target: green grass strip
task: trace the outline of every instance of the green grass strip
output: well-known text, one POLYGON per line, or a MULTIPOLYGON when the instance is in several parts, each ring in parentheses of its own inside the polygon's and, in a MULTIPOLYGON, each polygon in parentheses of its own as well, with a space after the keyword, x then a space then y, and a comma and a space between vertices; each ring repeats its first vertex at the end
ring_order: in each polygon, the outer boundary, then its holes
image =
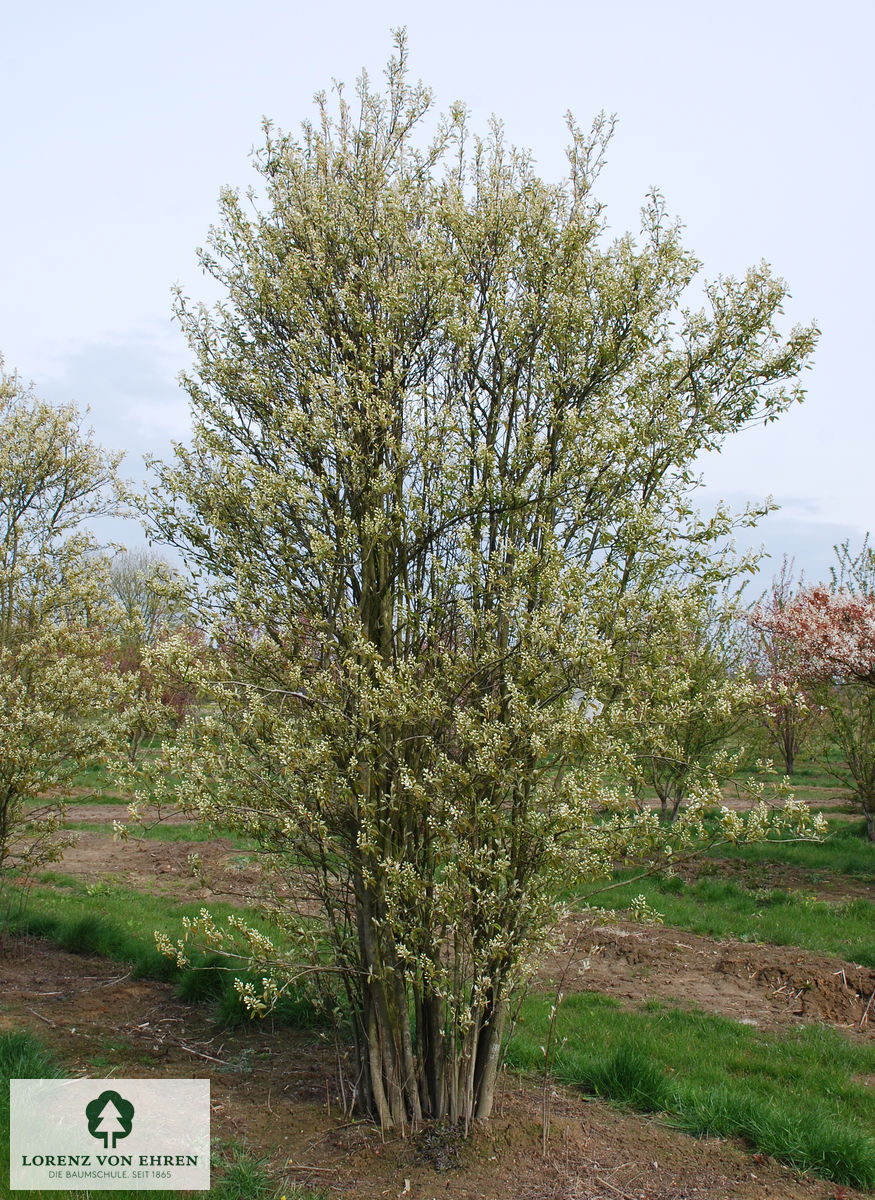
MULTIPOLYGON (((141 838, 166 842, 200 843, 215 842, 218 837, 231 843, 234 847, 254 853, 258 850, 258 843, 252 839, 246 838, 232 831, 223 831, 207 825, 187 823, 183 824, 158 824, 141 829, 131 826, 131 840, 136 841, 141 838)), ((111 837, 115 834, 112 824, 77 820, 67 820, 64 828, 75 831, 85 831, 111 837)))
MULTIPOLYGON (((771 1035, 710 1014, 666 1008, 652 1001, 645 1010, 629 1013, 612 998, 585 992, 564 998, 556 1015, 554 1076, 560 1081, 637 1111, 664 1113, 671 1125, 698 1136, 740 1137, 752 1147, 793 1167, 842 1184, 866 1188, 875 1187, 875 1140, 871 1091, 863 1080, 875 1070, 875 1045, 859 1045, 827 1026, 809 1026, 784 1036, 771 1035)), ((525 1002, 510 1046, 509 1066, 531 1072, 542 1072, 552 998, 534 995, 525 1002)))
POLYGON ((871 934, 875 924, 875 903, 865 898, 858 898, 842 903, 823 901, 800 892, 766 888, 754 890, 711 876, 702 876, 689 885, 677 877, 658 876, 622 884, 623 878, 634 875, 633 871, 617 872, 615 877, 621 886, 591 896, 588 901, 595 907, 622 909, 629 907, 636 896, 643 895, 649 906, 661 914, 666 925, 717 939, 735 938, 742 941, 799 947, 815 952, 838 957, 863 966, 875 967, 875 940, 871 934))
POLYGON ((871 880, 875 877, 875 844, 864 840, 865 822, 842 822, 833 820, 829 822, 829 835, 823 842, 784 842, 769 840, 755 844, 721 848, 712 855, 715 859, 730 858, 758 864, 778 863, 797 867, 818 874, 834 873, 871 880))
MULTIPOLYGON (((41 938, 71 953, 93 954, 131 966, 132 975, 174 982, 179 998, 189 1003, 209 1002, 214 1004, 216 1019, 224 1025, 237 1024, 249 1019, 233 986, 234 977, 246 977, 243 968, 227 970, 224 961, 214 955, 191 953, 192 967, 182 970, 155 948, 154 931, 159 930, 175 942, 182 934, 182 916, 195 917, 203 906, 202 902, 179 903, 110 885, 89 885, 77 878, 51 873, 41 877, 52 882, 51 890, 38 885, 32 890, 26 911, 12 921, 10 933, 41 938), (99 912, 95 912, 95 897, 99 897, 99 912)), ((280 999, 272 1014, 277 1021, 300 1029, 324 1025, 326 1016, 309 992, 291 990, 280 999)), ((278 936, 258 914, 220 903, 209 903, 209 909, 220 927, 232 911, 272 938, 278 936)))

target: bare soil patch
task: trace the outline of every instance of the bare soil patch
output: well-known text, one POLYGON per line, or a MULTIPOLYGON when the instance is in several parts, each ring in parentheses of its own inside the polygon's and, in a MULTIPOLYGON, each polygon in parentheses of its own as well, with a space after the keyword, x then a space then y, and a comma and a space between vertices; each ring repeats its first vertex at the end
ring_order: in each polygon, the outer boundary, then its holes
POLYGON ((693 1139, 647 1118, 623 1113, 569 1091, 553 1091, 547 1156, 542 1156, 542 1090, 536 1083, 509 1079, 499 1093, 495 1117, 466 1140, 428 1129, 412 1140, 382 1137, 372 1124, 351 1121, 340 1111, 334 1046, 319 1036, 252 1022, 235 1031, 216 1028, 206 1008, 180 1004, 168 984, 132 979, 117 966, 93 957, 72 955, 35 940, 24 940, 1 960, 0 1030, 28 1028, 53 1048, 71 1072, 97 1077, 108 1064, 116 1077, 210 1077, 214 1136, 241 1139, 267 1155, 289 1183, 323 1188, 337 1198, 408 1197, 412 1200, 677 1200, 753 1200, 771 1196, 788 1200, 864 1200, 861 1192, 801 1176, 730 1141, 693 1139))
POLYGON ((166 842, 150 839, 115 840, 101 833, 81 830, 74 846, 66 851, 59 870, 64 874, 82 879, 88 883, 107 882, 182 901, 214 898, 245 903, 257 892, 260 875, 256 852, 241 851, 228 838, 216 838, 206 842, 166 842), (204 877, 212 884, 208 890, 194 874, 189 859, 195 853, 202 861, 204 877))
POLYGON ((656 997, 676 1007, 698 1008, 769 1030, 779 1030, 805 1022, 818 1021, 834 1024, 859 1037, 875 1037, 875 1003, 866 1011, 875 990, 875 971, 795 948, 727 941, 720 942, 662 926, 644 926, 623 921, 601 924, 582 918, 566 923, 559 943, 545 959, 538 972, 537 987, 551 989, 562 979, 563 992, 598 991, 632 1004, 656 997))
MULTIPOLYGON (((118 803, 80 803, 70 804, 67 810, 67 818, 78 822, 91 822, 104 825, 109 824, 116 820, 126 825, 131 825, 131 816, 128 803, 123 803, 121 796, 118 803)), ((160 823, 166 825, 192 824, 192 818, 181 812, 175 812, 162 816, 160 823)))

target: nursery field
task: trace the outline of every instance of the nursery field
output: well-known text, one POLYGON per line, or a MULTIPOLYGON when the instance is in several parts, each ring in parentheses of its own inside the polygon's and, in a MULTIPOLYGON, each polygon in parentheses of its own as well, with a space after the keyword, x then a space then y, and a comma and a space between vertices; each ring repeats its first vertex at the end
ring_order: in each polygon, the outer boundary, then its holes
POLYGON ((875 1188, 875 847, 864 842, 861 823, 831 782, 803 769, 798 793, 829 817, 830 837, 821 844, 768 844, 718 853, 672 877, 627 880, 621 875, 558 929, 517 1018, 493 1119, 468 1138, 434 1126, 408 1141, 388 1137, 344 1111, 344 1050, 306 996, 293 997, 264 1022, 242 1019, 227 977, 211 968, 182 973, 154 950, 154 929, 178 936, 181 918, 208 901, 214 914, 247 907, 260 875, 257 850, 240 839, 212 836, 179 818, 127 843, 113 840, 112 821, 125 818, 124 798, 84 785, 68 810, 80 841, 53 870, 40 876, 0 965, 0 1074, 24 1077, 45 1074, 211 1078, 215 1199, 324 1200, 405 1196, 413 1200, 719 1200, 773 1197, 801 1200, 857 1200, 875 1188), (625 910, 641 894, 663 923, 635 923, 625 910), (198 852, 215 890, 208 894, 188 868, 191 851, 198 852))

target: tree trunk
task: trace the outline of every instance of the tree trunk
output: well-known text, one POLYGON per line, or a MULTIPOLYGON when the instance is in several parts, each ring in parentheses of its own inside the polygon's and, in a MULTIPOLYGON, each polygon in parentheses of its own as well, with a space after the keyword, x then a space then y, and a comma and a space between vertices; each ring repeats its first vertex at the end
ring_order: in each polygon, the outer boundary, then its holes
POLYGON ((386 1129, 414 1128, 428 1118, 470 1127, 473 1121, 487 1118, 492 1110, 500 1063, 507 1003, 487 996, 464 1039, 454 1027, 458 1012, 448 1013, 445 999, 420 978, 412 978, 392 961, 391 938, 380 932, 370 904, 363 905, 359 914, 360 942, 369 974, 352 998, 354 1027, 357 1034, 358 1078, 356 1082, 356 1105, 386 1129))
POLYGON ((500 1002, 493 1009, 488 1023, 482 1028, 478 1044, 474 1078, 474 1119, 487 1119, 491 1114, 494 1098, 494 1094, 500 1060, 506 1012, 506 1006, 500 1002))

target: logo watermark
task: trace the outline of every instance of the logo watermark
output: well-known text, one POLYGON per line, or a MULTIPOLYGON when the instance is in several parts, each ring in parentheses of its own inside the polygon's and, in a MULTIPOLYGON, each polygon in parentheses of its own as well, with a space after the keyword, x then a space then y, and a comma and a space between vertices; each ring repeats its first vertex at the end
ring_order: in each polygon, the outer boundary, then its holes
POLYGON ((134 1106, 113 1090, 107 1090, 85 1107, 85 1112, 88 1124, 88 1131, 94 1138, 103 1139, 104 1147, 113 1150, 118 1139, 128 1137, 133 1126, 134 1106))
POLYGON ((210 1116, 209 1080, 15 1080, 10 1080, 10 1189, 41 1190, 108 1190, 209 1189, 210 1116))

